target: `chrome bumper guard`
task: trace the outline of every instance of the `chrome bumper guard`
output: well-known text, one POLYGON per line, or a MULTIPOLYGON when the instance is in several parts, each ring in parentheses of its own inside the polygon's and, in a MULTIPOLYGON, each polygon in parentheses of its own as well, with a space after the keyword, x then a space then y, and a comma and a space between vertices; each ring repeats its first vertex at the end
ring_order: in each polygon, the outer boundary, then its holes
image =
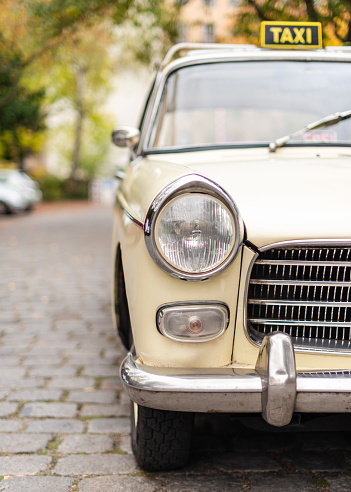
POLYGON ((146 366, 137 362, 129 352, 121 366, 121 376, 124 387, 132 400, 143 406, 166 410, 194 412, 260 413, 269 424, 280 427, 289 424, 294 412, 311 413, 339 413, 351 412, 351 371, 296 373, 294 350, 289 334, 273 333, 264 338, 257 361, 255 370, 229 368, 207 369, 188 369, 146 366))

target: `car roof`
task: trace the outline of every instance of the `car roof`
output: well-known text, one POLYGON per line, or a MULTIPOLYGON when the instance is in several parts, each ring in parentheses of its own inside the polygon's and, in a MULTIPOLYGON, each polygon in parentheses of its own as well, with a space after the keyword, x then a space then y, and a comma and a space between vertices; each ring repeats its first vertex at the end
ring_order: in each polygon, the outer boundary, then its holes
POLYGON ((158 67, 162 71, 168 71, 181 66, 194 64, 227 61, 254 60, 305 60, 328 61, 340 61, 351 62, 351 47, 347 46, 337 46, 327 47, 323 49, 311 50, 273 49, 259 48, 253 45, 233 44, 229 44, 179 43, 170 49, 162 62, 158 67))

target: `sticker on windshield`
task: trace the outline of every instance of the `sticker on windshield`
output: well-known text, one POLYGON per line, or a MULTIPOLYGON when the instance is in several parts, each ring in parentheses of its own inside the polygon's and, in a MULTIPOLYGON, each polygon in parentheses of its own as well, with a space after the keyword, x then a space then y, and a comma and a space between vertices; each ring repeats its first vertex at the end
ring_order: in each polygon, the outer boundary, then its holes
POLYGON ((337 141, 337 136, 336 132, 328 130, 320 130, 316 131, 310 131, 305 133, 300 137, 302 137, 302 141, 308 143, 332 143, 337 141))
POLYGON ((269 21, 261 23, 261 47, 271 48, 300 49, 313 49, 322 48, 322 30, 321 23, 317 22, 284 22, 269 21))

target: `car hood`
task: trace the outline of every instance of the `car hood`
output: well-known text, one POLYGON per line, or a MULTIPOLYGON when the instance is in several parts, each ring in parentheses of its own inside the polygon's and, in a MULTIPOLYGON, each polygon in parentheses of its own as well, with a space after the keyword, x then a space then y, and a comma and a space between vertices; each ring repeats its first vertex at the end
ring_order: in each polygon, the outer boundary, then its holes
MULTIPOLYGON (((194 171, 214 181, 224 188, 233 198, 239 210, 246 227, 247 239, 258 247, 276 242, 302 239, 351 239, 351 151, 343 149, 324 151, 320 149, 307 151, 302 148, 279 149, 274 155, 263 148, 254 152, 215 151, 210 157, 211 152, 199 153, 190 157, 192 161, 188 167, 194 171)), ((177 163, 184 163, 184 156, 177 163)))

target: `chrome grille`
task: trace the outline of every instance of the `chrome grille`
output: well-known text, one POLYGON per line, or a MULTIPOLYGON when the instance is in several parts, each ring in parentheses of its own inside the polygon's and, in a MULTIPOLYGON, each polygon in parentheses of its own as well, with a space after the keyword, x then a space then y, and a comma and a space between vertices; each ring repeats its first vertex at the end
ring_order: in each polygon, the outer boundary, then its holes
POLYGON ((351 247, 313 247, 295 247, 271 249, 259 254, 252 268, 248 291, 247 316, 247 328, 250 338, 256 342, 260 342, 266 334, 276 331, 287 333, 292 337, 295 346, 324 350, 351 350, 351 247))
POLYGON ((321 371, 313 372, 309 372, 297 373, 298 376, 304 378, 314 378, 319 379, 323 378, 332 379, 336 378, 337 379, 343 378, 348 379, 351 377, 351 371, 347 370, 341 371, 343 370, 339 371, 327 371, 319 372, 321 371))

